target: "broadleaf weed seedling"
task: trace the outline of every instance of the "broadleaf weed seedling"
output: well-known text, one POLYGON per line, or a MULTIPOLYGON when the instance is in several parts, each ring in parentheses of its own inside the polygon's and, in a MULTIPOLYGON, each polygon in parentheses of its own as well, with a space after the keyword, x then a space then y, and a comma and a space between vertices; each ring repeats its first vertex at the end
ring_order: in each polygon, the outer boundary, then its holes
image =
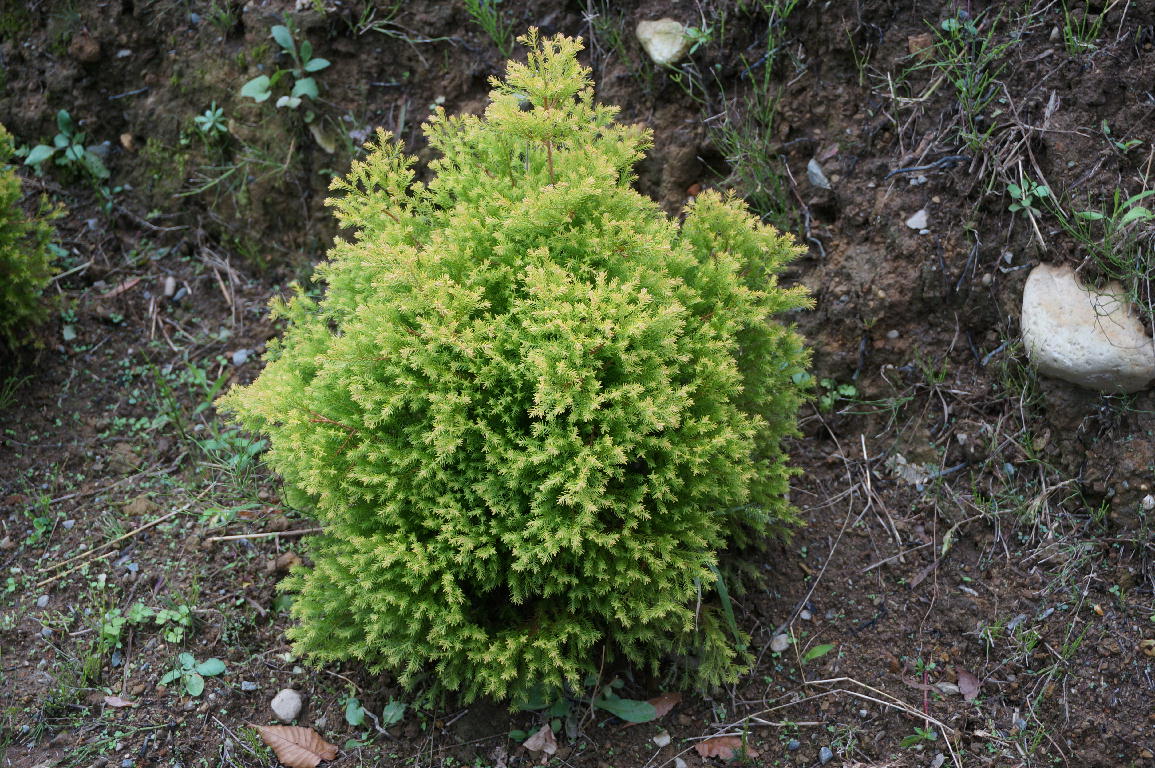
POLYGON ((197 662, 192 653, 182 652, 177 658, 175 666, 159 680, 159 685, 167 686, 179 680, 184 690, 189 696, 196 697, 203 693, 205 685, 205 677, 220 675, 226 671, 226 664, 218 658, 210 658, 202 662, 197 662))
POLYGON ((69 169, 98 181, 103 181, 109 178, 109 172, 98 155, 85 145, 86 133, 79 130, 68 111, 63 109, 57 112, 57 132, 51 145, 40 144, 28 149, 24 164, 34 168, 38 173, 42 173, 45 162, 53 158, 56 165, 69 169))
POLYGON ((223 108, 218 107, 214 100, 207 110, 194 118, 194 122, 201 135, 207 140, 217 139, 229 132, 225 121, 223 108))
POLYGON ((1013 200, 1007 209, 1013 213, 1023 212, 1024 215, 1040 216, 1041 212, 1035 205, 1050 197, 1049 187, 1029 179, 1023 179, 1021 184, 1010 182, 1007 186, 1007 192, 1013 200))
MULTIPOLYGON (((315 100, 319 97, 319 87, 316 80, 312 75, 329 67, 332 62, 320 57, 314 57, 312 44, 305 39, 298 46, 291 28, 285 25, 276 25, 271 28, 271 37, 291 59, 294 66, 287 69, 279 69, 271 75, 260 75, 250 80, 241 88, 240 95, 261 103, 269 99, 277 85, 286 75, 291 75, 293 82, 290 92, 279 97, 275 103, 276 108, 298 109, 306 99, 315 100)), ((305 123, 311 122, 314 118, 313 111, 307 110, 304 115, 305 123)))

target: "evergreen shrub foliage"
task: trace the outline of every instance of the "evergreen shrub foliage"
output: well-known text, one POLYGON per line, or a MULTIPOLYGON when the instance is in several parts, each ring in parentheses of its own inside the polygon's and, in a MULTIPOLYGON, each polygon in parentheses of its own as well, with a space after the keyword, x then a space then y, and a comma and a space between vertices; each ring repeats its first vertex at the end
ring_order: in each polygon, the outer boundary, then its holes
POLYGON ((541 41, 531 29, 527 64, 511 62, 483 117, 434 114, 424 131, 438 153, 428 185, 415 181, 412 164, 382 131, 329 201, 353 238, 337 241, 317 273, 328 288, 319 301, 302 293, 274 307, 288 327, 257 381, 226 396, 223 407, 272 440, 267 460, 284 478, 289 502, 314 511, 327 531, 312 544, 312 567, 296 569, 285 585, 296 594, 290 638, 315 663, 357 659, 410 685, 424 679, 465 696, 519 697, 577 682, 610 659, 654 667, 667 653, 689 654, 692 677, 705 686, 734 678, 746 660, 713 593, 718 553, 729 544, 746 544, 795 519, 785 498, 789 473, 779 441, 793 431, 800 394, 792 378, 808 361, 800 337, 771 316, 809 304, 803 290, 779 288, 775 274, 801 251, 789 238, 760 223, 736 199, 704 192, 679 224, 630 187, 633 165, 651 144, 645 129, 614 124, 616 108, 594 104, 589 71, 576 62, 581 41, 561 36, 541 41))
POLYGON ((44 202, 38 216, 27 216, 20 203, 23 196, 21 182, 13 166, 8 165, 13 153, 12 136, 0 124, 0 346, 15 347, 29 339, 29 327, 44 319, 48 310, 41 293, 51 280, 53 255, 49 246, 54 234, 49 220, 57 214, 44 202))

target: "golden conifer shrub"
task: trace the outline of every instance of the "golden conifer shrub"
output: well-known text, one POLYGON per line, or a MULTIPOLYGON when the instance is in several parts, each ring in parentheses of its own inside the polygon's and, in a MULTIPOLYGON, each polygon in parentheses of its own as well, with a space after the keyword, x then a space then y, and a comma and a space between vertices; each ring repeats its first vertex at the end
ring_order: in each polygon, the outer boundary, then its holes
POLYGON ((28 216, 20 205, 23 195, 21 182, 10 162, 13 154, 12 136, 0 124, 0 344, 12 349, 31 339, 30 328, 48 315, 48 307, 41 294, 53 276, 51 241, 55 233, 49 221, 57 214, 47 203, 42 203, 38 215, 28 216))
POLYGON ((326 530, 311 546, 312 566, 297 568, 284 585, 295 594, 290 635, 299 653, 318 663, 356 659, 409 685, 424 679, 464 695, 512 698, 577 682, 604 660, 653 666, 670 653, 693 655, 692 677, 705 686, 733 678, 745 662, 712 594, 720 549, 759 538, 795 519, 785 497, 789 472, 780 442, 793 431, 800 393, 793 380, 808 361, 800 337, 774 317, 809 305, 803 290, 780 288, 775 274, 801 251, 789 237, 759 223, 738 200, 708 191, 691 204, 680 224, 631 188, 633 166, 651 144, 647 130, 614 123, 615 108, 594 103, 589 72, 576 61, 581 41, 561 36, 543 40, 530 30, 527 63, 510 62, 483 117, 434 114, 424 131, 438 153, 428 185, 416 182, 412 164, 383 131, 346 178, 334 182, 332 208, 353 237, 338 240, 317 272, 327 289, 319 300, 300 293, 274 309, 288 324, 257 381, 226 396, 224 407, 271 441, 267 461, 284 478, 289 502, 315 513, 326 530))

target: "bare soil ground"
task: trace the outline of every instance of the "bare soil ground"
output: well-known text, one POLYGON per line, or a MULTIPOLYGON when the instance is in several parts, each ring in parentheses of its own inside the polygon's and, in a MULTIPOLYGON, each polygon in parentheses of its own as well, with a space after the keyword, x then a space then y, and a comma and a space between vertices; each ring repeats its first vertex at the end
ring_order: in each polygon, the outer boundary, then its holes
MULTIPOLYGON (((661 721, 627 728, 606 713, 578 712, 576 735, 561 734, 552 764, 593 768, 718 763, 694 748, 710 735, 740 734, 751 765, 1139 766, 1155 764, 1153 552, 1155 444, 1152 394, 1109 398, 1036 376, 1018 345, 1018 305, 1027 271, 1039 261, 1073 264, 1090 282, 1113 275, 1104 253, 1119 254, 1135 297, 1146 300, 1151 225, 1072 231, 1073 211, 1113 212, 1113 202, 1152 188, 1155 14, 1147 2, 809 2, 506 2, 494 7, 511 26, 584 36, 601 101, 623 105, 621 119, 652 127, 657 147, 640 168, 639 188, 675 213, 700 186, 732 186, 811 247, 789 276, 812 289, 817 309, 794 318, 814 349, 814 395, 791 451, 800 472, 792 494, 807 524, 756 562, 766 586, 736 598, 739 622, 755 640, 758 664, 731 690, 687 694, 661 721), (636 21, 668 15, 707 31, 689 59, 670 71, 651 65, 633 35, 636 21), (1051 190, 1028 211, 1007 210, 1030 181, 1051 190)), ((419 125, 434 104, 476 113, 504 57, 459 2, 389 4, 211 0, 44 0, 0 5, 0 118, 22 144, 51 141, 57 110, 67 109, 112 171, 106 183, 55 166, 25 185, 64 203, 62 274, 50 288, 60 307, 38 351, 0 359, 0 752, 4 766, 252 766, 277 764, 247 723, 272 723, 269 700, 287 686, 306 697, 299 721, 341 747, 335 765, 512 766, 538 762, 510 733, 538 730, 541 714, 431 700, 353 665, 315 670, 294 658, 282 634, 289 620, 274 588, 313 522, 280 503, 278 484, 253 459, 261 443, 217 419, 211 403, 221 388, 256 376, 265 342, 276 333, 264 309, 290 279, 306 279, 336 231, 323 202, 329 177, 344 170, 371 126, 389 128, 426 162, 419 125), (275 63, 270 28, 287 17, 332 66, 320 73, 315 116, 241 98, 241 85, 275 63), (226 662, 198 696, 160 681, 182 652, 226 662), (350 694, 376 713, 392 699, 409 706, 387 735, 345 722, 350 694), (193 120, 216 104, 228 129, 206 137, 193 120)), ((664 681, 616 669, 624 696, 646 700, 665 691, 664 681)))

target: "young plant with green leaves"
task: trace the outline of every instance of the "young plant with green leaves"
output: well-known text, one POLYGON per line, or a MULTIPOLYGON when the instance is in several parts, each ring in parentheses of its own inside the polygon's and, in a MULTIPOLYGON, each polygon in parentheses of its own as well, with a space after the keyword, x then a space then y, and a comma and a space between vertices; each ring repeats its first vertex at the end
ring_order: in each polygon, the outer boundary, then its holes
POLYGON ((205 677, 223 674, 226 669, 225 663, 217 658, 210 658, 202 662, 197 662, 194 656, 187 652, 183 652, 178 655, 175 666, 159 680, 159 685, 167 686, 179 681, 185 693, 194 697, 200 696, 205 687, 205 677))
POLYGON ((464 0, 465 7, 472 20, 487 34, 497 47, 503 57, 510 57, 513 51, 514 43, 513 31, 503 15, 499 7, 501 0, 464 0))
MULTIPOLYGON (((298 109, 306 99, 315 100, 319 97, 319 86, 312 75, 329 67, 331 62, 321 57, 314 57, 312 44, 307 40, 303 40, 298 47, 292 30, 286 25, 276 25, 271 28, 272 38, 290 58, 293 65, 286 69, 278 69, 271 75, 260 75, 245 83, 240 92, 241 96, 250 98, 261 104, 272 96, 279 83, 286 75, 291 76, 293 84, 289 92, 280 96, 275 103, 276 108, 298 109)), ((305 121, 310 123, 314 116, 311 111, 306 111, 305 121)))
POLYGON ((88 177, 97 182, 106 181, 110 175, 102 160, 85 143, 87 136, 85 132, 78 130, 68 111, 62 109, 57 114, 57 123, 58 131, 51 145, 42 144, 31 147, 25 159, 25 164, 34 168, 40 173, 46 161, 53 159, 55 164, 74 171, 79 175, 88 177))
POLYGON ((1015 38, 1002 39, 998 29, 999 18, 980 19, 971 17, 962 10, 958 15, 942 21, 937 29, 933 55, 930 61, 917 67, 935 69, 954 90, 959 110, 958 136, 972 152, 983 150, 997 126, 996 118, 1001 114, 999 78, 1008 64, 1010 51, 1019 41, 1015 38))
POLYGON ((274 310, 288 324, 256 382, 228 393, 220 405, 271 442, 266 460, 284 478, 286 502, 316 514, 326 531, 311 543, 312 566, 296 568, 283 586, 294 593, 292 639, 298 652, 315 664, 356 659, 411 686, 423 681, 461 694, 523 700, 535 691, 578 687, 604 663, 656 667, 666 655, 692 656, 687 678, 705 687, 734 679, 750 660, 744 636, 735 637, 717 593, 719 553, 728 546, 755 544, 797 520, 785 497, 791 473, 780 441, 793 432, 801 393, 791 379, 808 361, 800 337, 774 316, 810 305, 803 289, 779 287, 777 274, 802 251, 792 239, 761 223, 735 198, 704 192, 677 221, 632 188, 633 167, 652 143, 646 129, 615 124, 616 108, 595 104, 589 72, 576 61, 581 41, 561 36, 543 40, 531 29, 526 63, 511 62, 484 115, 451 117, 438 109, 424 129, 436 158, 428 184, 416 181, 413 163, 383 130, 345 179, 334 180, 331 204, 350 237, 339 239, 316 274, 327 290, 319 300, 301 292, 274 310))
POLYGON ((1155 213, 1143 203, 1155 194, 1155 190, 1147 190, 1125 197, 1124 191, 1117 188, 1111 198, 1096 209, 1089 207, 1068 213, 1052 200, 1050 206, 1064 230, 1083 246, 1091 256, 1105 278, 1119 281, 1124 287, 1130 300, 1149 313, 1155 312, 1155 292, 1151 291, 1155 275, 1155 213))
POLYGON ((47 202, 41 201, 37 215, 30 216, 21 208, 22 185, 14 167, 8 164, 14 153, 14 146, 10 133, 0 124, 0 345, 13 348, 30 339, 28 332, 31 326, 44 320, 48 314, 48 306, 41 294, 52 278, 54 253, 51 242, 55 234, 50 221, 58 214, 47 202))

